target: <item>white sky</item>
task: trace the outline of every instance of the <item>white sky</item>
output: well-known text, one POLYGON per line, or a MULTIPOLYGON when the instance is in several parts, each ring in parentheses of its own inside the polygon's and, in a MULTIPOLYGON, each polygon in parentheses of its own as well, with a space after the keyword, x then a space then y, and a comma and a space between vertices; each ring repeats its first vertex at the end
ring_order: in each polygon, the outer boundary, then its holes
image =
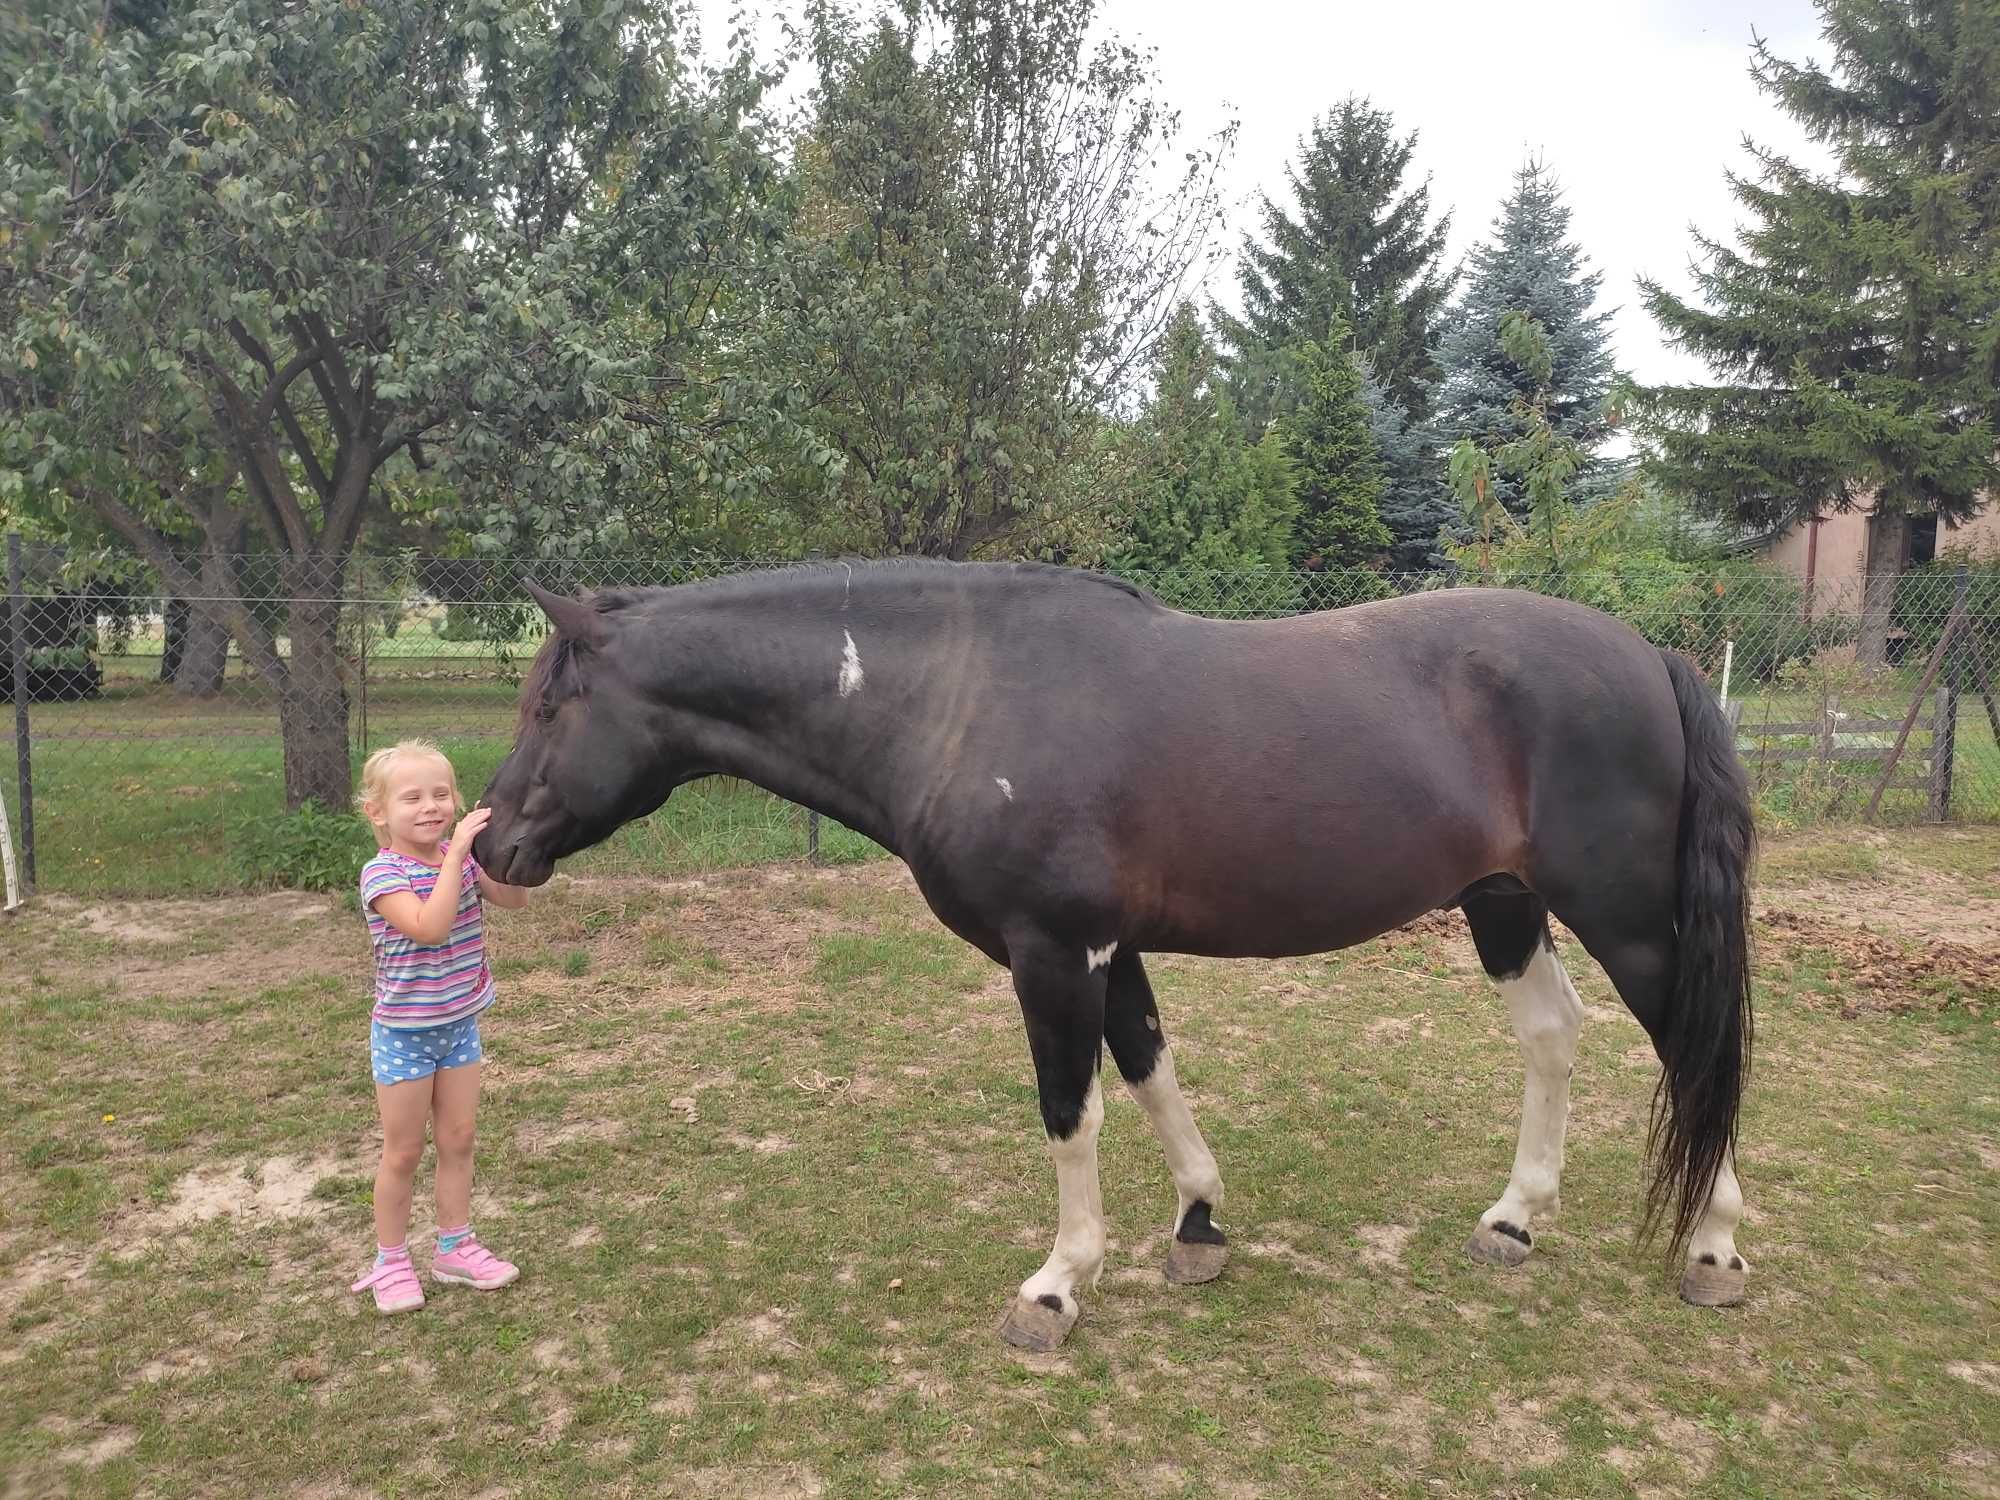
MULTIPOLYGON (((1598 308, 1617 308, 1612 327, 1618 364, 1642 382, 1708 378, 1705 365, 1667 348, 1637 300, 1633 279, 1643 272, 1687 292, 1692 225, 1725 240, 1740 217, 1724 183, 1724 168, 1747 170, 1743 135, 1812 161, 1822 157, 1757 89, 1747 70, 1753 29, 1791 60, 1827 56, 1810 0, 1532 0, 1515 4, 1455 0, 1406 0, 1399 4, 1237 0, 1222 6, 1162 0, 1100 0, 1104 27, 1155 47, 1167 99, 1181 110, 1189 135, 1207 135, 1233 113, 1241 125, 1226 188, 1233 231, 1257 229, 1256 193, 1286 194, 1285 167, 1314 117, 1353 92, 1392 112, 1400 133, 1420 133, 1412 173, 1431 175, 1433 210, 1452 209, 1451 260, 1486 235, 1514 171, 1530 152, 1543 155, 1561 182, 1572 213, 1572 236, 1606 274, 1598 308)), ((697 0, 710 45, 721 42, 739 0, 697 0)), ((1233 252, 1210 287, 1219 300, 1234 301, 1233 252)), ((786 10, 785 0, 762 0, 765 14, 786 10)))

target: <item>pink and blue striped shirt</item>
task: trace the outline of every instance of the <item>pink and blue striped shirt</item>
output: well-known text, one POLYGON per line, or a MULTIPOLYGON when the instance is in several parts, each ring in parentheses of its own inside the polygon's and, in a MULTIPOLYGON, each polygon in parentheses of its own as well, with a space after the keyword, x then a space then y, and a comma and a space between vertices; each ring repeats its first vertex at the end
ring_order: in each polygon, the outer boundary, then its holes
MULTIPOLYGON (((371 1018, 391 1030, 416 1030, 450 1024, 482 1011, 497 997, 485 950, 477 861, 466 861, 454 923, 443 943, 427 945, 414 941, 375 911, 375 902, 385 895, 407 890, 428 901, 440 872, 438 867, 383 847, 361 868, 360 893, 375 956, 375 1003, 371 1018)), ((440 844, 441 858, 451 858, 448 844, 440 844)))

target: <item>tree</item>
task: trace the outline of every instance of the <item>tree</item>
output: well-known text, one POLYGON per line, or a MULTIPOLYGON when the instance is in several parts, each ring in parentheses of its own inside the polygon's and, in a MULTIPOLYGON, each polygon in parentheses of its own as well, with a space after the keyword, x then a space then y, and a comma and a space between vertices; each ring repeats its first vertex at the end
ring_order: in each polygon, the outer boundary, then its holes
POLYGON ((0 134, 9 172, 0 189, 10 326, 0 352, 0 483, 70 496, 124 537, 183 599, 218 596, 179 550, 191 526, 211 540, 247 524, 263 534, 285 606, 282 630, 239 603, 225 621, 279 702, 288 803, 344 804, 350 775, 338 635, 348 559, 380 503, 380 476, 433 463, 506 534, 536 536, 612 508, 616 492, 674 447, 707 462, 730 414, 689 333, 732 275, 732 247, 766 241, 754 204, 769 167, 743 122, 759 81, 743 63, 694 81, 674 50, 675 13, 658 5, 217 0, 154 8, 45 0, 7 13, 0 50, 17 92, 0 134))
POLYGON ((1822 174, 1750 143, 1756 173, 1728 179, 1748 218, 1733 246, 1701 237, 1696 300, 1684 301, 1653 281, 1640 282, 1645 303, 1675 345, 1702 356, 1721 379, 1718 383, 1650 389, 1642 415, 1665 484, 1745 529, 1782 530, 1831 509, 1871 502, 1868 573, 1856 650, 1864 664, 1883 662, 1897 577, 1907 565, 1911 516, 1967 519, 2000 481, 1995 455, 2000 429, 2000 10, 1964 0, 1818 0, 1833 67, 1789 63, 1757 41, 1752 71, 1760 87, 1835 155, 1836 167, 1822 174))
POLYGON ((1275 434, 1256 444, 1245 443, 1237 418, 1220 392, 1216 356, 1192 306, 1183 303, 1171 319, 1156 360, 1154 396, 1135 427, 1137 454, 1125 535, 1109 560, 1115 572, 1152 574, 1177 569, 1231 571, 1287 565, 1297 510, 1295 469, 1275 434))
POLYGON ((1371 371, 1364 369, 1361 395, 1383 472, 1379 511, 1391 537, 1388 557, 1398 571, 1422 571, 1436 568, 1446 560, 1441 538, 1449 529, 1456 513, 1430 426, 1416 421, 1384 390, 1371 371))
POLYGON ((1453 281, 1441 268, 1451 215, 1430 223, 1429 185, 1403 186, 1417 143, 1416 133, 1397 139, 1390 114, 1350 95, 1327 117, 1316 119, 1288 173, 1297 216, 1264 195, 1261 206, 1265 244, 1245 235, 1238 270, 1242 316, 1217 313, 1217 324, 1226 344, 1233 395, 1252 431, 1290 410, 1299 389, 1285 352, 1324 333, 1336 315, 1345 322, 1383 389, 1416 421, 1428 415, 1435 370, 1436 321, 1453 281))
POLYGON ((910 0, 862 20, 829 0, 816 0, 807 13, 819 78, 810 128, 799 149, 799 254, 773 328, 768 363, 805 372, 806 403, 829 460, 821 465, 851 546, 950 557, 1033 548, 1059 522, 1058 497, 1081 494, 1064 473, 1095 442, 1103 417, 1134 386, 1184 280, 1202 259, 1219 213, 1214 174, 1226 144, 1185 152, 1174 180, 1154 182, 1155 161, 1177 147, 1178 119, 1158 102, 1150 57, 1113 39, 1087 45, 1094 7, 1086 0, 910 0))
POLYGON ((1296 549, 1299 562, 1311 568, 1357 567, 1374 562, 1393 540, 1379 513, 1384 477, 1363 396, 1363 375, 1357 359, 1346 347, 1347 328, 1336 320, 1327 339, 1307 341, 1298 350, 1300 389, 1296 408, 1279 426, 1299 473, 1299 514, 1296 549))
POLYGON ((1569 507, 1572 485, 1588 460, 1581 443, 1557 429, 1552 419, 1554 355, 1543 328, 1532 315, 1515 309, 1501 316, 1498 342, 1506 360, 1530 393, 1511 397, 1507 419, 1515 434, 1503 442, 1482 444, 1469 437, 1459 439, 1451 451, 1449 471, 1468 519, 1478 526, 1483 570, 1496 519, 1513 513, 1504 501, 1503 484, 1520 496, 1520 507, 1533 523, 1528 533, 1543 538, 1543 566, 1553 569, 1562 565, 1557 533, 1563 512, 1569 507))
MULTIPOLYGON (((1604 488, 1615 468, 1594 454, 1611 432, 1603 410, 1614 376, 1607 313, 1591 312, 1603 274, 1586 270, 1587 257, 1568 236, 1571 214, 1544 162, 1531 159, 1520 168, 1488 240, 1471 250, 1467 278, 1438 349, 1442 376, 1435 419, 1436 436, 1447 446, 1466 439, 1494 452, 1537 431, 1574 451, 1578 492, 1604 488), (1507 348, 1502 324, 1510 314, 1531 318, 1546 346, 1547 370, 1532 369, 1507 348)), ((1529 499, 1523 478, 1504 465, 1492 476, 1496 500, 1517 520, 1529 516, 1529 499)))

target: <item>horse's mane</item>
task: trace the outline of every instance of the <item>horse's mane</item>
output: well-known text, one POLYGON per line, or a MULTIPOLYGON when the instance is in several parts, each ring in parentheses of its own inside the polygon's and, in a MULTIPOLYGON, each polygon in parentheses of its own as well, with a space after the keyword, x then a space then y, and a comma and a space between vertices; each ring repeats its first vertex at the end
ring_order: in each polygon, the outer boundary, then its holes
MULTIPOLYGON (((674 587, 677 594, 727 593, 763 584, 780 587, 804 578, 846 578, 932 572, 972 571, 967 564, 921 556, 901 556, 882 559, 844 559, 816 560, 761 566, 751 571, 732 573, 674 587)), ((987 579, 1030 577, 1058 583, 1105 587, 1139 600, 1157 602, 1148 591, 1122 578, 1037 560, 973 565, 987 579)))
MULTIPOLYGON (((888 559, 812 561, 762 567, 753 571, 724 574, 711 579, 665 587, 607 590, 590 593, 583 602, 598 613, 611 614, 637 608, 651 599, 669 592, 678 597, 749 592, 761 588, 784 589, 803 579, 834 579, 955 570, 964 565, 932 558, 902 557, 888 559)), ((523 729, 541 705, 558 703, 583 695, 585 684, 576 642, 560 634, 552 634, 538 652, 522 682, 520 719, 523 729)), ((1141 602, 1157 604, 1156 596, 1124 579, 1049 563, 1028 561, 993 565, 980 571, 989 579, 1029 577, 1058 585, 1076 584, 1106 588, 1141 602)))
MULTIPOLYGON (((519 725, 524 730, 541 705, 558 703, 583 695, 584 683, 576 641, 559 633, 552 633, 537 652, 522 683, 519 710, 519 725)), ((644 591, 626 589, 595 592, 584 601, 598 613, 615 613, 631 607, 642 599, 644 591)))

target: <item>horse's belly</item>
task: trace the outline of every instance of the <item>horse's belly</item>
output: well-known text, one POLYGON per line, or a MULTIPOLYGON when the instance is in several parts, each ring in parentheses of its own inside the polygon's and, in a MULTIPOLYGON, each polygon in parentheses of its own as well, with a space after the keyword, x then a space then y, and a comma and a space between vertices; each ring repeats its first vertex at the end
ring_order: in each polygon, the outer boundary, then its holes
POLYGON ((1144 947, 1214 956, 1289 956, 1326 951, 1360 943, 1453 901, 1470 883, 1494 871, 1479 830, 1422 823, 1400 827, 1354 827, 1324 843, 1301 837, 1298 828, 1260 838, 1251 830, 1214 830, 1212 837, 1190 842, 1184 855, 1138 875, 1132 887, 1148 892, 1138 903, 1142 932, 1134 936, 1144 947))

